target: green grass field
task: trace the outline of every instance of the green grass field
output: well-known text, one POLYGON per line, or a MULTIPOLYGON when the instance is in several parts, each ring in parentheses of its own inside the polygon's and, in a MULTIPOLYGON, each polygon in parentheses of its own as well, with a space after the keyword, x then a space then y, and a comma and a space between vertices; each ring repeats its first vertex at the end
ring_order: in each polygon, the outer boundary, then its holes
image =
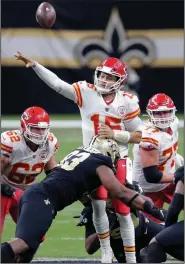
MULTIPOLYGON (((79 214, 82 208, 81 204, 77 202, 60 212, 59 212, 53 223, 53 224, 46 236, 46 240, 40 248, 36 256, 37 257, 50 257, 54 258, 73 257, 87 258, 92 257, 99 257, 100 253, 98 252, 92 256, 90 256, 85 252, 84 245, 84 227, 76 227, 77 219, 73 219, 73 216, 79 214)), ((72 150, 78 146, 82 145, 82 138, 81 129, 52 129, 52 131, 56 136, 58 138, 60 147, 56 155, 56 160, 59 161, 67 154, 72 150)), ((8 214, 6 221, 5 227, 2 239, 2 242, 14 237, 15 225, 12 220, 8 214)), ((180 132, 179 145, 179 152, 182 156, 183 154, 184 129, 182 128, 178 131, 180 132)), ((52 120, 55 119, 59 119, 63 120, 68 118, 61 116, 52 116, 52 120)), ((73 116, 68 119, 78 119, 80 116, 73 116)), ((8 119, 8 117, 3 116, 3 119, 8 119)), ((180 218, 182 219, 183 215, 181 214, 180 218)), ((17 115, 14 119, 18 119, 17 115)), ((130 148, 130 153, 132 157, 132 155, 130 148)), ((39 178, 41 179, 44 175, 39 178)), ((14 118, 9 118, 11 120, 14 118)), ((179 117, 182 118, 182 116, 179 117)))

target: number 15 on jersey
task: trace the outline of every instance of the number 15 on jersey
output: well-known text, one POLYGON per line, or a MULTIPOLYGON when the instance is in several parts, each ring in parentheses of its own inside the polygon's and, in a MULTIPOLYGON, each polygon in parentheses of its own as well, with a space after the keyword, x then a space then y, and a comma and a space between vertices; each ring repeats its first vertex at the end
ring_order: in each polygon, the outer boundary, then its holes
POLYGON ((122 119, 108 116, 104 116, 97 114, 95 114, 91 116, 91 121, 93 121, 94 127, 95 136, 96 135, 98 135, 98 131, 101 124, 104 124, 108 126, 113 130, 122 130, 121 123, 122 119))

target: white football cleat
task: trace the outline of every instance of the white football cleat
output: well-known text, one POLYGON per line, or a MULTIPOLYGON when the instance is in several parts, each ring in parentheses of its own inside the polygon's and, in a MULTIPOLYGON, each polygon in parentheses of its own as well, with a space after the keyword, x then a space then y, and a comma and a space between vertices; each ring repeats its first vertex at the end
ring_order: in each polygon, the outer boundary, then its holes
POLYGON ((107 251, 103 250, 105 251, 102 250, 101 264, 102 263, 112 263, 113 262, 113 258, 114 256, 112 250, 107 251))

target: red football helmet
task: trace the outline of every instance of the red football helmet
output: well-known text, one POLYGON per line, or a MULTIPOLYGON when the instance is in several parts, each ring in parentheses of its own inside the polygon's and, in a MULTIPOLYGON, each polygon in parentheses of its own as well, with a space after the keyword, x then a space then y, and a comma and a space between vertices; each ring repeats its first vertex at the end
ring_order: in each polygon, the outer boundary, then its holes
POLYGON ((47 112, 42 108, 35 106, 34 106, 26 109, 21 116, 21 130, 25 138, 37 145, 40 145, 46 142, 50 127, 50 118, 47 112))
POLYGON ((94 80, 94 84, 98 92, 102 94, 106 94, 114 92, 117 92, 124 84, 126 82, 127 76, 126 66, 125 63, 116 58, 109 58, 104 61, 96 68, 95 73, 94 80), (101 77, 101 73, 103 73, 112 77, 110 81, 104 80, 101 77))
POLYGON ((161 93, 154 95, 149 101, 146 110, 150 118, 150 120, 155 126, 163 129, 164 128, 168 128, 174 120, 175 118, 175 114, 176 108, 171 98, 165 94, 161 93))

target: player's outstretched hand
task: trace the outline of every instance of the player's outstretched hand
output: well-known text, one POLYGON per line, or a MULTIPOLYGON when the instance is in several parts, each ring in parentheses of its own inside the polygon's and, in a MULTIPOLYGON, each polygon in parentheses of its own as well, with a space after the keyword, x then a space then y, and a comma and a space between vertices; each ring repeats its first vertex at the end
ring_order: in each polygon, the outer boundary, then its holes
POLYGON ((15 56, 17 60, 19 60, 23 61, 26 65, 27 68, 32 67, 36 66, 35 65, 35 64, 34 60, 31 59, 26 57, 21 53, 18 51, 17 50, 17 54, 13 55, 15 56))

